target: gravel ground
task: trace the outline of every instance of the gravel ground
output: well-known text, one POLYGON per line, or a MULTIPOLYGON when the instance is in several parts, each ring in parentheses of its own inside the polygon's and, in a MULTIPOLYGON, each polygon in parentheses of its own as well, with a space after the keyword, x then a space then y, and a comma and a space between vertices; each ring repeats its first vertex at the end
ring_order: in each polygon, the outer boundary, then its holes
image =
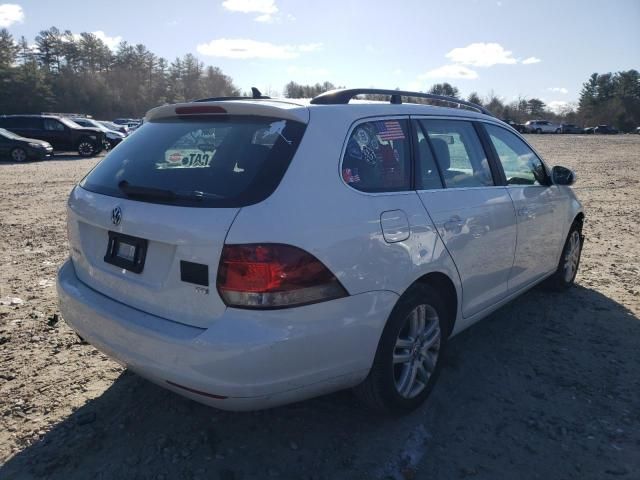
POLYGON ((64 156, 42 163, 0 165, 0 479, 55 478, 223 479, 228 480, 261 478, 306 479, 520 478, 567 479, 640 479, 640 258, 638 254, 640 231, 637 214, 640 209, 640 136, 548 136, 529 137, 549 163, 570 166, 579 174, 576 189, 586 208, 585 249, 576 287, 561 295, 535 289, 454 338, 451 342, 440 381, 426 405, 410 415, 395 419, 379 418, 363 410, 348 391, 268 411, 238 414, 216 411, 159 388, 126 371, 75 336, 58 313, 54 283, 56 270, 66 257, 65 200, 72 186, 98 161, 64 156))

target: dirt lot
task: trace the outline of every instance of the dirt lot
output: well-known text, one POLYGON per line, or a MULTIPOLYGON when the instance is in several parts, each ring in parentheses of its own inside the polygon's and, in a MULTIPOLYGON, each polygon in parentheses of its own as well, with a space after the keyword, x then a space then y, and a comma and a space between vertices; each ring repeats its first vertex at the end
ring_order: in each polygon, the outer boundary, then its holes
POLYGON ((380 419, 364 411, 346 392, 264 412, 237 414, 215 411, 163 390, 127 372, 88 345, 82 344, 58 315, 54 283, 56 270, 66 256, 64 209, 69 190, 97 161, 71 157, 24 165, 0 163, 0 427, 0 479, 29 478, 251 479, 255 478, 308 479, 461 478, 480 479, 513 478, 569 479, 640 478, 640 221, 640 136, 548 136, 529 137, 548 162, 575 168, 579 178, 576 188, 587 211, 585 252, 576 287, 566 294, 553 294, 536 289, 456 337, 451 343, 441 381, 425 407, 401 419, 380 419))

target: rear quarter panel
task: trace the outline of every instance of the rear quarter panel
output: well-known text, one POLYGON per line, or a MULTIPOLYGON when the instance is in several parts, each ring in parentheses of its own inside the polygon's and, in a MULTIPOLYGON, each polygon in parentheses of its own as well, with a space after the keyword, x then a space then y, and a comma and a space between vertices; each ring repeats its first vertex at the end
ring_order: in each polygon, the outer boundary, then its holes
POLYGON ((391 291, 400 295, 417 279, 429 272, 441 272, 450 277, 460 293, 459 279, 455 266, 439 238, 436 230, 415 192, 370 195, 359 192, 347 186, 340 177, 340 162, 348 131, 357 118, 345 111, 338 115, 334 108, 311 108, 311 120, 297 153, 278 188, 269 198, 258 204, 243 208, 238 215, 227 236, 226 243, 274 242, 295 245, 313 254, 333 272, 351 295, 374 291, 391 291), (407 206, 412 236, 405 242, 385 243, 380 224, 380 213, 390 209, 392 202, 407 206))

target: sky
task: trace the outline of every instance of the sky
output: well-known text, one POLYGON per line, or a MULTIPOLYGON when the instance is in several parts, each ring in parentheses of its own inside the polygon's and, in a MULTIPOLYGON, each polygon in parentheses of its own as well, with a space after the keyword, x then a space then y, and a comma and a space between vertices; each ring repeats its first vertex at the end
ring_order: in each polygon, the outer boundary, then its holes
POLYGON ((421 0, 369 1, 327 0, 313 2, 288 0, 153 0, 101 0, 14 0, 6 4, 0 0, 0 27, 6 27, 16 39, 24 35, 31 43, 39 31, 53 26, 76 33, 94 32, 114 48, 120 40, 144 44, 154 53, 170 60, 188 53, 196 54, 206 65, 219 66, 244 91, 255 85, 263 91, 277 94, 289 80, 301 83, 331 82, 339 86, 393 88, 425 91, 434 83, 448 82, 458 87, 464 96, 474 91, 485 97, 492 91, 508 102, 520 97, 538 97, 554 108, 577 100, 581 87, 591 74, 640 68, 640 0, 538 0, 534 2, 518 0, 421 0))

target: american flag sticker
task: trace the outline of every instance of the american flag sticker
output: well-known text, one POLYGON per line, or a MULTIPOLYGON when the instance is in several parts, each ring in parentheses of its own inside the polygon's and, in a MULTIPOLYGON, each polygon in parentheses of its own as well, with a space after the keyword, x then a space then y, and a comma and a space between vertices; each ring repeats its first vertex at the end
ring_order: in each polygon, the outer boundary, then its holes
POLYGON ((397 140, 401 140, 405 139, 405 135, 399 122, 397 121, 379 121, 374 123, 378 131, 378 135, 379 139, 384 141, 397 140))
POLYGON ((358 173, 358 169, 356 168, 352 169, 346 168, 344 169, 343 170, 343 178, 346 183, 355 183, 360 182, 360 178, 358 173))

